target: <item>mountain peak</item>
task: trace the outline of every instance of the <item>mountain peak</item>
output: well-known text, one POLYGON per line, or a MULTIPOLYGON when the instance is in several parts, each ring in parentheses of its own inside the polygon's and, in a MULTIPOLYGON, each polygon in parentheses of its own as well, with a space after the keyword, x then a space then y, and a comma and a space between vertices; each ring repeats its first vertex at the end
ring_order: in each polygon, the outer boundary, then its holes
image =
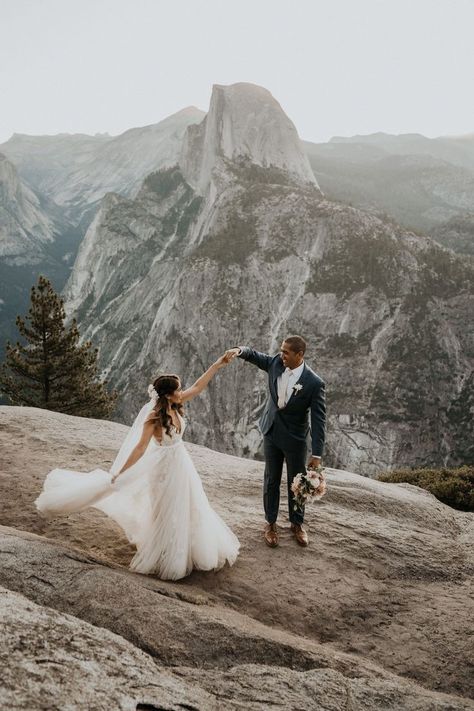
POLYGON ((181 123, 190 124, 196 124, 201 122, 206 115, 206 112, 194 106, 188 106, 162 119, 158 124, 154 124, 154 126, 165 126, 169 124, 181 123))
POLYGON ((201 115, 203 118, 206 114, 206 112, 193 105, 192 105, 185 107, 178 111, 174 114, 172 114, 176 116, 183 115, 192 116, 197 115, 201 115))
POLYGON ((198 191, 204 192, 210 182, 212 171, 219 159, 224 158, 232 160, 244 157, 263 167, 277 167, 287 171, 300 181, 318 186, 294 125, 269 91, 262 87, 249 83, 241 82, 230 85, 214 84, 212 92, 209 111, 205 119, 197 126, 190 126, 186 133, 180 162, 187 179, 198 191))

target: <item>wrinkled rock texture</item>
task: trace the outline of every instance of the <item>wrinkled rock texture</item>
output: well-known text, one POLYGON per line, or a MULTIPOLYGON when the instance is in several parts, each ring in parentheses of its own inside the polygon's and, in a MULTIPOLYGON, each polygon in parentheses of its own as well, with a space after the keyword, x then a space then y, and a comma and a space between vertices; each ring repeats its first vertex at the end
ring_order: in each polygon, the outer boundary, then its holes
POLYGON ((59 635, 58 630, 74 630, 75 654, 66 690, 74 696, 81 659, 101 695, 110 693, 105 669, 121 678, 114 690, 117 708, 136 708, 129 701, 173 709, 186 702, 196 709, 228 708, 415 709, 472 709, 473 658, 471 641, 474 606, 473 515, 452 510, 418 487, 382 483, 341 470, 329 470, 329 494, 307 512, 310 548, 300 550, 289 532, 283 502, 280 518, 281 546, 270 551, 262 541, 261 481, 262 465, 188 444, 211 502, 241 539, 242 551, 235 566, 210 574, 196 572, 176 584, 130 573, 126 568, 134 552, 117 527, 97 510, 48 521, 38 518, 32 503, 48 470, 59 465, 83 471, 109 466, 127 428, 120 424, 71 417, 30 408, 0 408, 0 446, 2 453, 0 476, 0 585, 19 596, 14 602, 1 602, 10 646, 9 680, 22 679, 26 669, 36 670, 31 681, 22 685, 22 693, 33 694, 37 684, 52 694, 64 671, 56 665, 55 645, 69 661, 68 634, 59 635), (31 630, 30 642, 23 647, 20 643, 22 625, 31 630), (101 639, 110 653, 104 660, 101 639), (128 659, 134 670, 122 671, 128 659), (8 613, 12 605, 20 611, 15 615, 8 613), (89 657, 84 639, 91 639, 89 657))
POLYGON ((1 709, 106 709, 135 710, 140 703, 178 711, 186 703, 195 708, 213 708, 213 698, 187 682, 160 671, 149 656, 119 636, 103 628, 91 625, 75 617, 35 603, 22 595, 0 587, 0 605, 2 644, 0 648, 0 660, 2 668, 2 681, 0 691, 1 709))

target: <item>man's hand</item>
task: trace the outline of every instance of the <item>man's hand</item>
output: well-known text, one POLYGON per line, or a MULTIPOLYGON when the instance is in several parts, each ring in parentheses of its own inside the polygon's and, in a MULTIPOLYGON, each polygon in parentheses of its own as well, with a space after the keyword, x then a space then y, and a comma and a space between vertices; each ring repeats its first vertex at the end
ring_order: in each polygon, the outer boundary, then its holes
POLYGON ((228 359, 227 362, 229 362, 239 355, 241 349, 240 347, 236 347, 236 348, 229 349, 225 352, 224 356, 228 359))
POLYGON ((321 463, 321 457, 313 456, 311 456, 308 463, 307 468, 310 469, 316 469, 321 463))

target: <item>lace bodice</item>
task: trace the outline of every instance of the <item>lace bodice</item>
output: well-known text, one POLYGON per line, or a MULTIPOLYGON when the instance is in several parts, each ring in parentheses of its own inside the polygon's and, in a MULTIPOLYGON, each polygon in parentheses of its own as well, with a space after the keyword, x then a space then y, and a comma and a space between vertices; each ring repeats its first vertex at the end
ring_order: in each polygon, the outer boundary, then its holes
POLYGON ((186 426, 186 421, 177 411, 177 415, 180 422, 180 431, 178 432, 174 426, 175 425, 171 425, 171 433, 169 436, 165 430, 162 434, 162 439, 161 443, 153 436, 151 441, 155 446, 160 447, 168 447, 176 444, 182 441, 183 434, 186 426))

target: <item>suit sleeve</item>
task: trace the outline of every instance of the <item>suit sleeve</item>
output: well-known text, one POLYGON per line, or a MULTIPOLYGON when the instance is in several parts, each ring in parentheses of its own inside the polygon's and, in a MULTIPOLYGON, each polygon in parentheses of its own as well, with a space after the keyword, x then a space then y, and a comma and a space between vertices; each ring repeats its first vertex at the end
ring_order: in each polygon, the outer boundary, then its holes
POLYGON ((324 382, 321 382, 320 386, 315 388, 311 404, 311 425, 312 447, 312 455, 320 457, 322 456, 325 438, 326 413, 325 392, 325 386, 324 382))
POLYGON ((267 372, 273 359, 273 357, 269 355, 259 352, 248 347, 241 347, 241 353, 237 356, 240 358, 255 365, 259 368, 267 372))

